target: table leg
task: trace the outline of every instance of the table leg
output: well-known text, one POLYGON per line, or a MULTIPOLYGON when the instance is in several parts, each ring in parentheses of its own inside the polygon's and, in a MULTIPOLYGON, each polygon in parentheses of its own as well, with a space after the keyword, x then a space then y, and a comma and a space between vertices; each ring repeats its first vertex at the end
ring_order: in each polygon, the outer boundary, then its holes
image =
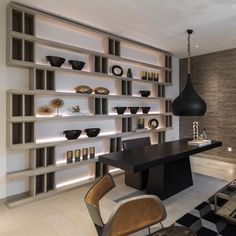
POLYGON ((186 157, 182 157, 179 159, 173 162, 168 163, 161 165, 159 165, 149 169, 149 172, 147 188, 147 193, 156 195, 161 199, 163 200, 168 198, 177 193, 193 185, 192 175, 189 157, 188 156, 186 157))

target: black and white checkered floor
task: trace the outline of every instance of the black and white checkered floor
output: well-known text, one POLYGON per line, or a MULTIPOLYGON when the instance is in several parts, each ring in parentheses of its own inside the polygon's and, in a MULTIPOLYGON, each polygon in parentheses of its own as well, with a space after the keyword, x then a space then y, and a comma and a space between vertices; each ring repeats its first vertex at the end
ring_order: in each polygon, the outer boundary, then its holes
MULTIPOLYGON (((212 197, 208 199, 209 200, 203 202, 197 206, 188 213, 176 221, 175 225, 179 225, 187 227, 193 230, 199 236, 236 236, 236 225, 231 224, 223 218, 215 214, 214 209, 214 197, 212 197)), ((226 201, 220 198, 219 205, 223 205, 226 201)))

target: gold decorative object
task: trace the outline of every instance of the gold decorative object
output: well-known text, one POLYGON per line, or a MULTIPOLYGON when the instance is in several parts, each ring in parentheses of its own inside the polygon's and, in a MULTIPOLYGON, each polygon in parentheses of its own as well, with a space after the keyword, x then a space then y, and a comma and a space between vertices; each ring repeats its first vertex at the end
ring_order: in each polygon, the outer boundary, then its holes
POLYGON ((82 156, 83 160, 87 160, 88 158, 88 148, 83 148, 82 151, 82 156))
POLYGON ((80 161, 81 151, 80 149, 76 149, 75 151, 74 149, 75 158, 75 162, 79 162, 80 161))
POLYGON ((66 155, 67 153, 67 164, 72 163, 73 163, 73 151, 67 151, 66 155))
POLYGON ((76 113, 80 112, 80 107, 81 106, 78 105, 74 106, 71 108, 73 113, 76 113))
POLYGON ((65 102, 61 99, 54 99, 50 102, 50 106, 56 109, 57 111, 57 116, 59 116, 59 108, 63 107, 64 103, 65 102))
POLYGON ((90 160, 91 158, 92 160, 95 156, 95 147, 89 147, 90 160))
POLYGON ((51 115, 54 111, 55 110, 47 105, 43 105, 43 106, 38 107, 37 112, 38 114, 46 116, 44 115, 51 115))
POLYGON ((94 89, 94 93, 97 94, 99 94, 108 95, 110 92, 107 88, 103 87, 98 87, 94 89))
POLYGON ((81 86, 77 86, 75 89, 76 93, 82 93, 91 94, 93 92, 92 88, 88 87, 90 86, 83 85, 79 85, 81 86))

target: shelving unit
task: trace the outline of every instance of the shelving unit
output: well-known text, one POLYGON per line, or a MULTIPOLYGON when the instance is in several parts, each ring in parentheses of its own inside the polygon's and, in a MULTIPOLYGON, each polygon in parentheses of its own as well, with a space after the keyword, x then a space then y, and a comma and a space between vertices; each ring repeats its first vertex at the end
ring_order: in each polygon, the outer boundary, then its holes
POLYGON ((29 69, 29 88, 8 90, 7 94, 8 108, 7 114, 8 138, 8 145, 11 150, 29 150, 29 167, 8 172, 7 177, 9 181, 17 181, 23 179, 29 182, 29 191, 24 194, 13 196, 8 200, 8 205, 13 207, 24 203, 43 198, 64 190, 90 182, 113 169, 97 162, 99 154, 103 153, 121 151, 123 138, 127 139, 145 135, 151 136, 153 143, 160 143, 165 142, 165 133, 172 128, 172 116, 170 105, 172 98, 165 98, 165 86, 172 86, 172 57, 168 52, 85 25, 63 17, 15 3, 10 3, 7 10, 7 66, 29 69), (89 138, 82 133, 78 139, 68 140, 62 134, 63 130, 72 129, 78 129, 83 130, 87 128, 99 127, 101 131, 97 137, 89 138), (71 150, 72 156, 75 150, 95 147, 95 158, 90 158, 67 164, 66 159, 66 153, 71 150), (49 104, 55 97, 64 100, 64 106, 59 110, 59 115, 55 112, 47 116, 38 115, 38 107, 49 104), (92 88, 109 86, 110 95, 75 93, 74 88, 79 85, 86 85, 92 88), (116 105, 130 107, 135 106, 152 108, 148 114, 144 114, 140 111, 136 114, 131 114, 129 109, 122 115, 118 115, 115 110, 116 105), (46 55, 55 55, 67 58, 66 62, 60 67, 49 66, 45 58, 46 55), (87 62, 82 71, 71 69, 67 62, 70 58, 87 62), (159 80, 140 78, 140 71, 147 71, 158 74, 159 80), (120 65, 124 70, 123 76, 114 76, 109 69, 112 65, 120 65), (148 128, 148 120, 154 118, 159 120, 159 128, 152 130, 148 128), (77 105, 81 106, 81 113, 75 114, 68 110, 77 105), (151 91, 150 97, 141 97, 139 90, 147 90, 151 91), (133 78, 128 78, 126 74, 128 69, 132 69, 133 78), (56 34, 64 36, 60 39, 54 38, 56 34), (91 45, 86 46, 87 40, 91 45), (47 35, 43 32, 47 28, 47 35), (65 175, 71 177, 66 179, 65 175))

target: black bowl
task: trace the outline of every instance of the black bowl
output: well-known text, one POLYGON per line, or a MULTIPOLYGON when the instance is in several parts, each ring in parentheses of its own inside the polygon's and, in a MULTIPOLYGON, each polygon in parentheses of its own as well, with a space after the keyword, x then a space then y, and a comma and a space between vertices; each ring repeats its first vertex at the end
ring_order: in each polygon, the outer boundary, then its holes
POLYGON ((56 56, 46 56, 47 62, 48 60, 51 66, 61 67, 61 65, 65 62, 65 58, 60 57, 56 56))
POLYGON ((89 129, 85 129, 85 132, 88 137, 94 137, 98 136, 98 135, 100 132, 100 128, 87 128, 89 129))
POLYGON ((143 90, 138 92, 140 93, 142 97, 149 97, 150 95, 150 91, 148 90, 143 90))
POLYGON ((118 115, 119 114, 124 114, 125 111, 127 107, 114 107, 116 110, 118 115))
POLYGON ((78 70, 82 70, 85 64, 85 62, 81 61, 73 60, 69 60, 68 62, 72 67, 73 69, 78 70))
POLYGON ((77 139, 80 135, 82 131, 80 130, 66 130, 64 131, 63 132, 63 133, 68 140, 75 139, 77 139))
POLYGON ((131 114, 136 114, 138 112, 139 108, 140 107, 129 107, 131 114))
POLYGON ((148 112, 149 112, 151 107, 141 107, 143 114, 148 114, 148 112))

